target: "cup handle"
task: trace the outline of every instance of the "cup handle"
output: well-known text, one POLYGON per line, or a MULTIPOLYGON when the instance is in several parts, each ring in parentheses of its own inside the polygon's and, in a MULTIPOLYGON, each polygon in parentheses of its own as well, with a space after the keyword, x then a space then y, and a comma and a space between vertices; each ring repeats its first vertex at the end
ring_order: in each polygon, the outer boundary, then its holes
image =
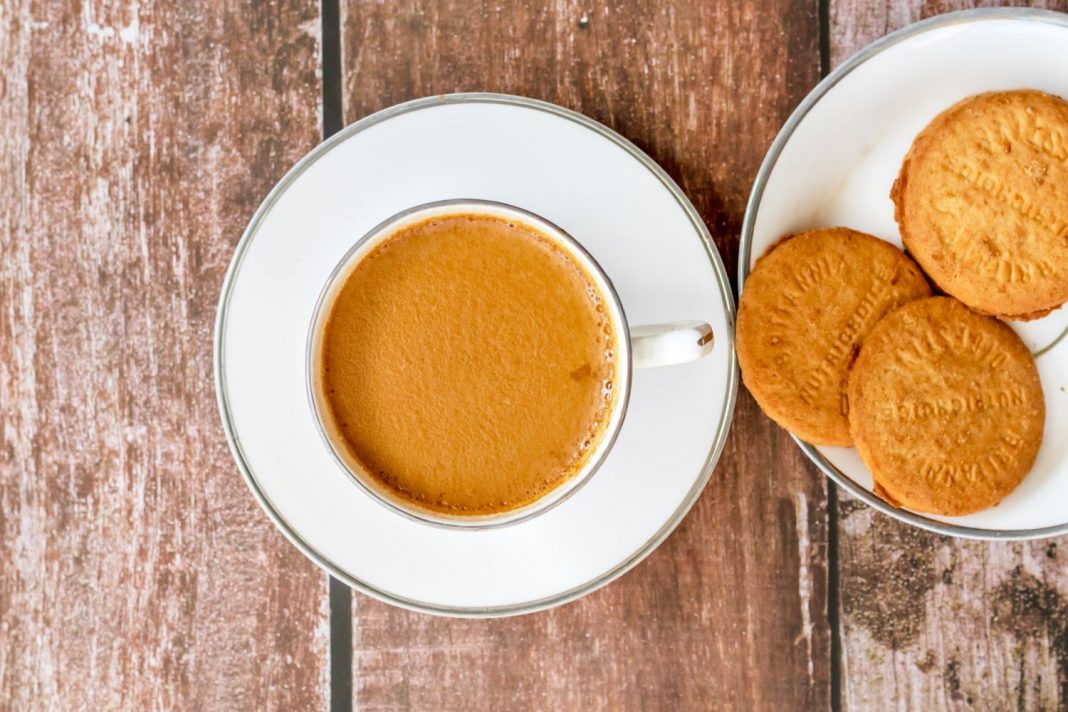
POLYGON ((707 323, 696 321, 688 321, 664 324, 635 326, 630 329, 630 341, 634 368, 644 368, 678 364, 693 361, 708 355, 713 351, 714 336, 711 326, 707 323))

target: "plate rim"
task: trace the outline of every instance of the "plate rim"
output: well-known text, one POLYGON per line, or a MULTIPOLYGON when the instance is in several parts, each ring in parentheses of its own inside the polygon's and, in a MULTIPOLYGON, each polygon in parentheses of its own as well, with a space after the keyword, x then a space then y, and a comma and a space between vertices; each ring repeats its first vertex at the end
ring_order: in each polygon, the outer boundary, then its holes
MULTIPOLYGON (((769 178, 783 150, 797 128, 810 111, 830 90, 855 69, 892 46, 927 32, 949 26, 994 20, 1010 20, 1035 22, 1068 28, 1068 14, 1043 9, 1002 7, 972 9, 943 14, 910 24, 878 39, 852 54, 818 83, 794 110, 776 136, 760 166, 751 191, 743 218, 737 277, 739 300, 749 271, 756 216, 769 178)), ((988 529, 947 523, 889 505, 837 468, 814 447, 791 433, 792 437, 804 454, 833 482, 878 511, 905 523, 933 532, 958 538, 991 541, 1018 541, 1043 539, 1068 533, 1068 520, 1060 524, 1030 529, 988 529)))
POLYGON ((702 494, 721 456, 733 418, 737 395, 739 375, 734 343, 735 304, 727 270, 705 222, 676 182, 647 154, 616 131, 587 116, 549 102, 515 95, 487 92, 462 92, 421 97, 379 110, 343 128, 308 152, 275 184, 254 213, 234 249, 222 283, 213 332, 213 379, 218 408, 229 449, 239 471, 262 510, 291 544, 326 573, 365 595, 398 607, 432 615, 465 618, 493 618, 520 615, 545 610, 574 601, 606 585, 631 570, 661 545, 682 521, 702 494), (665 523, 649 539, 620 563, 582 584, 553 595, 526 602, 496 606, 445 606, 407 597, 376 587, 351 575, 304 540, 277 509, 260 485, 247 461, 231 417, 226 380, 224 342, 232 290, 246 252, 264 220, 280 197, 309 167, 347 139, 386 120, 415 111, 454 104, 496 104, 537 110, 575 123, 616 144, 643 165, 665 187, 685 214, 704 246, 718 283, 726 324, 723 342, 728 351, 727 391, 712 447, 689 492, 665 523))

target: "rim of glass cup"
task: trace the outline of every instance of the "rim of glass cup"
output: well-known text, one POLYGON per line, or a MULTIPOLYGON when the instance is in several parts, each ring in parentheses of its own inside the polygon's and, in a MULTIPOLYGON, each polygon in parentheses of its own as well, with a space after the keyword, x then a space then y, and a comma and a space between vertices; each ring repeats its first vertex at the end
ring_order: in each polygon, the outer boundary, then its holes
POLYGON ((305 383, 307 396, 318 434, 338 466, 367 496, 391 511, 419 523, 454 530, 475 531, 505 527, 529 520, 551 510, 571 497, 593 478, 607 457, 617 438, 627 412, 633 368, 629 326, 621 301, 609 277, 586 248, 566 231, 547 219, 529 210, 504 202, 474 198, 454 198, 419 204, 401 211, 380 222, 352 244, 330 273, 317 298, 306 338, 305 361, 305 383), (499 513, 479 516, 449 515, 418 507, 385 493, 385 487, 372 486, 356 472, 327 431, 326 418, 319 401, 316 377, 319 352, 317 346, 323 320, 340 283, 370 252, 373 247, 389 239, 397 230, 426 216, 476 213, 480 211, 489 215, 509 214, 563 246, 593 278, 609 306, 617 337, 617 387, 608 423, 593 452, 579 471, 529 504, 499 513))

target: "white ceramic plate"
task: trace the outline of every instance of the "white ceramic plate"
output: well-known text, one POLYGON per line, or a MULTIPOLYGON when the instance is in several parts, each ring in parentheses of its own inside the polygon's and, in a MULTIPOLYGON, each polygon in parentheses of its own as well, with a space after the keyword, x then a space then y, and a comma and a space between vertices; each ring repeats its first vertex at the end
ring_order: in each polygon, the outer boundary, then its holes
POLYGON ((354 124, 313 151, 286 175, 261 206, 240 242, 224 284, 215 337, 216 386, 226 432, 237 463, 261 505, 286 536, 311 559, 348 585, 390 603, 432 613, 461 616, 511 615, 551 607, 586 594, 627 571, 662 542, 691 507, 707 481, 723 446, 733 409, 737 381, 733 342, 733 302, 722 262, 700 217, 672 180, 636 147, 596 122, 549 104, 500 95, 470 94, 429 98, 394 107, 354 124), (712 325, 717 341, 713 355, 698 362, 635 372, 627 415, 612 452, 589 483, 559 507, 531 520, 496 530, 458 531, 429 526, 393 513, 372 500, 341 471, 317 433, 305 389, 305 340, 318 294, 334 266, 354 242, 380 221, 412 205, 450 198, 483 198, 524 207, 563 227, 593 254, 615 285, 631 325, 698 318, 712 325))
MULTIPOLYGON (((792 115, 773 144, 759 172, 744 220, 738 284, 742 285, 753 264, 771 244, 785 234, 812 227, 842 225, 862 230, 901 246, 888 193, 914 136, 940 111, 967 96, 985 91, 1030 87, 1068 97, 1068 15, 1042 11, 999 9, 955 13, 919 23, 887 36, 857 53, 819 84, 792 115)), ((798 441, 805 453, 835 482, 880 511, 923 528, 964 538, 1025 539, 1068 533, 1068 308, 1063 308, 1040 321, 1012 324, 1035 353, 1046 400, 1047 418, 1043 445, 1034 469, 1011 495, 994 508, 963 517, 924 516, 890 506, 871 493, 872 477, 852 449, 814 446, 798 441)))

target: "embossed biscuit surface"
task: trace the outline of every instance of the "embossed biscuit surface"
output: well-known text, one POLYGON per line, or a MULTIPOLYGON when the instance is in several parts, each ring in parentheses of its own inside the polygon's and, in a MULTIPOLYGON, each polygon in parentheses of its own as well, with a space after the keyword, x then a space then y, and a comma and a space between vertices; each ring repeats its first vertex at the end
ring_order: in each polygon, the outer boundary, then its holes
POLYGON ((1068 301, 1068 101, 1039 91, 1022 90, 982 94, 967 98, 941 113, 918 135, 904 161, 891 193, 896 216, 906 248, 941 289, 982 313, 1025 319, 1038 317, 1068 301))
POLYGON ((1043 394, 1034 360, 1022 341, 1008 326, 994 318, 978 314, 951 297, 934 297, 909 303, 885 317, 870 331, 852 368, 849 381, 850 427, 859 455, 874 476, 876 492, 893 504, 921 512, 953 516, 971 513, 995 505, 1017 486, 1033 465, 1041 443, 1045 417, 1043 394))
POLYGON ((804 440, 817 444, 847 446, 851 444, 847 415, 846 387, 849 365, 861 340, 882 316, 897 305, 931 294, 929 287, 919 268, 896 247, 875 237, 844 228, 824 228, 804 232, 784 239, 759 260, 745 283, 738 311, 736 345, 744 382, 768 416, 804 440))

